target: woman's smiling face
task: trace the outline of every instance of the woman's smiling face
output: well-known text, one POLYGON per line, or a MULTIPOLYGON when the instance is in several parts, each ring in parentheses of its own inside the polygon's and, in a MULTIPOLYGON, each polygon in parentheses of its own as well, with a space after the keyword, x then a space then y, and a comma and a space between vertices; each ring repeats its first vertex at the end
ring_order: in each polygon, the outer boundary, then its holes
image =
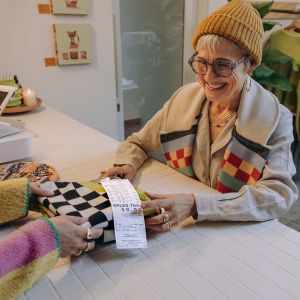
MULTIPOLYGON (((198 75, 198 80, 204 89, 206 96, 209 101, 226 105, 239 100, 241 93, 247 74, 251 74, 252 68, 249 62, 245 59, 232 70, 232 74, 230 76, 226 77, 219 76, 215 74, 211 65, 208 65, 206 74, 202 75, 198 75)), ((236 63, 242 59, 245 54, 236 46, 229 41, 223 39, 213 47, 207 47, 207 43, 203 44, 199 43, 197 49, 197 59, 203 60, 211 64, 217 62, 232 64, 236 63)))

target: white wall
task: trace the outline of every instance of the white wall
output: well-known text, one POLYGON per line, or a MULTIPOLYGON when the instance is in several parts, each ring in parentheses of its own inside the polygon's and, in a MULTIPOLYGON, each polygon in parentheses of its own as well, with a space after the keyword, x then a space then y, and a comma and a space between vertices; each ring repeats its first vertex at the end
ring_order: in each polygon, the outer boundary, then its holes
POLYGON ((223 5, 227 3, 229 1, 225 0, 216 0, 214 1, 208 1, 208 14, 212 13, 213 12, 223 5))
MULTIPOLYGON (((45 103, 114 138, 122 136, 123 118, 116 111, 116 91, 113 13, 113 0, 90 0, 92 10, 88 16, 73 16, 39 15, 37 11, 37 3, 50 3, 50 0, 0 0, 0 77, 6 73, 17 74, 21 84, 25 87, 30 87, 36 90, 45 103), (52 33, 52 23, 91 23, 93 30, 93 64, 85 65, 58 67, 44 67, 44 58, 54 56, 52 33)), ((185 51, 188 57, 192 51, 190 44, 193 30, 198 21, 228 1, 226 0, 188 0, 189 7, 197 7, 194 11, 186 9, 186 17, 190 18, 187 26, 191 33, 186 32, 185 43, 189 45, 185 51)), ((190 73, 189 77, 185 76, 185 83, 194 79, 190 73)), ((285 25, 291 22, 285 20, 281 23, 285 25)))
POLYGON ((0 0, 0 77, 7 72, 17 75, 23 87, 30 87, 36 90, 39 97, 43 99, 46 104, 53 107, 110 136, 116 138, 117 132, 116 91, 115 72, 113 15, 112 0, 90 0, 92 10, 88 16, 74 16, 40 15, 37 10, 37 4, 51 2, 46 0, 0 0), (83 65, 59 67, 44 67, 44 57, 54 57, 52 33, 52 23, 91 23, 93 30, 93 62, 88 65, 83 65))

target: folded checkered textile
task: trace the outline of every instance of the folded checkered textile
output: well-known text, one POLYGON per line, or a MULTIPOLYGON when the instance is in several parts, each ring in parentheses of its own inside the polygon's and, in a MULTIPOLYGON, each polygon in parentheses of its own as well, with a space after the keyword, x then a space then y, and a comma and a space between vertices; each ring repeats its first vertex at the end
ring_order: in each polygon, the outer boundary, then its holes
POLYGON ((41 187, 54 192, 54 196, 50 197, 38 197, 39 202, 40 202, 45 213, 49 216, 67 215, 83 217, 87 218, 92 228, 104 228, 104 234, 96 241, 104 243, 116 240, 115 239, 114 228, 111 205, 107 194, 100 184, 96 191, 78 182, 48 182, 41 185, 41 187))

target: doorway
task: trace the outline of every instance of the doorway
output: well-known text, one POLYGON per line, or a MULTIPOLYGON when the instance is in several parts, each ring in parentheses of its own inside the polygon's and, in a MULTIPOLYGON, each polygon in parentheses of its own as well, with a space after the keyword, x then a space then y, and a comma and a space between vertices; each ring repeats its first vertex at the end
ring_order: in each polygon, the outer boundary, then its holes
POLYGON ((115 4, 115 19, 117 37, 116 44, 117 70, 119 99, 120 105, 120 119, 119 123, 120 141, 142 128, 145 124, 163 105, 172 95, 175 91, 185 83, 195 80, 194 76, 187 66, 187 59, 192 54, 191 41, 192 33, 197 25, 199 5, 197 0, 117 0, 115 4))

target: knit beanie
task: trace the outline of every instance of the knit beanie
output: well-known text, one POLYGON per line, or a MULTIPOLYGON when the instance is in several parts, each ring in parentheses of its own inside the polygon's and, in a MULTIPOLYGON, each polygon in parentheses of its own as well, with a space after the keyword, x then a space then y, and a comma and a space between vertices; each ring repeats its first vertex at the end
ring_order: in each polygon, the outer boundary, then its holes
POLYGON ((222 36, 232 41, 247 52, 253 58, 257 65, 260 64, 262 57, 262 48, 263 34, 264 32, 262 22, 258 11, 248 2, 244 0, 233 0, 217 10, 200 22, 194 34, 192 44, 194 49, 196 49, 199 38, 203 35, 210 34, 214 34, 222 36))

